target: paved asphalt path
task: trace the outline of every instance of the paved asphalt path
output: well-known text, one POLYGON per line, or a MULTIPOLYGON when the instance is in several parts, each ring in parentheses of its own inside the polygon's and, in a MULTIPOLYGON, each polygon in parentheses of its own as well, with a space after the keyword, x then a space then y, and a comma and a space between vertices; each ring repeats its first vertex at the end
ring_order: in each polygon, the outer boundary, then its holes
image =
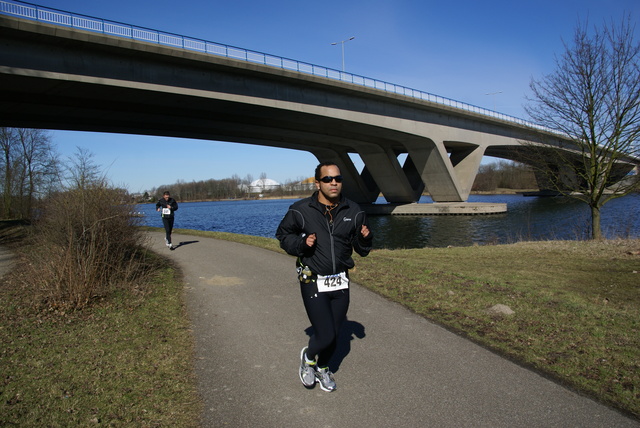
POLYGON ((176 261, 183 270, 186 287, 186 300, 196 342, 195 369, 205 406, 202 421, 204 427, 606 427, 640 427, 640 423, 544 378, 460 337, 357 285, 352 286, 351 306, 339 345, 338 357, 332 364, 338 389, 332 393, 323 392, 318 386, 311 390, 305 389, 298 378, 299 354, 308 339, 310 324, 303 309, 292 257, 245 245, 207 238, 173 234, 173 242, 180 245, 172 252, 164 246, 163 233, 151 232, 150 246, 176 261))

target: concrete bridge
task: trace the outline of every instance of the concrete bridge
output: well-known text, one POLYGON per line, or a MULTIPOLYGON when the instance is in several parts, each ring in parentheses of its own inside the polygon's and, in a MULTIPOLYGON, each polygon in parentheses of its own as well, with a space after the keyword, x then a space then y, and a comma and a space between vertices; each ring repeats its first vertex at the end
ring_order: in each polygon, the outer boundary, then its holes
POLYGON ((516 119, 452 101, 415 95, 393 85, 392 91, 366 85, 366 78, 345 82, 341 73, 330 69, 322 76, 307 71, 315 66, 266 55, 258 61, 251 60, 252 52, 239 50, 241 60, 227 54, 211 55, 205 41, 205 49, 185 49, 187 38, 179 42, 159 43, 165 37, 182 37, 156 32, 152 42, 129 36, 136 33, 136 27, 128 27, 127 38, 104 33, 108 24, 101 20, 102 30, 92 31, 76 28, 84 17, 61 14, 67 20, 63 26, 0 14, 0 126, 156 135, 254 144, 309 151, 321 160, 333 160, 339 165, 347 183, 344 189, 346 196, 361 203, 372 203, 381 192, 389 202, 403 204, 417 201, 426 189, 437 203, 458 203, 467 201, 483 155, 517 160, 517 149, 524 142, 548 142, 557 138, 516 119), (359 173, 349 155, 358 154, 366 167, 359 173), (403 165, 397 158, 403 154, 407 155, 403 165), (286 61, 298 64, 293 71, 286 61))

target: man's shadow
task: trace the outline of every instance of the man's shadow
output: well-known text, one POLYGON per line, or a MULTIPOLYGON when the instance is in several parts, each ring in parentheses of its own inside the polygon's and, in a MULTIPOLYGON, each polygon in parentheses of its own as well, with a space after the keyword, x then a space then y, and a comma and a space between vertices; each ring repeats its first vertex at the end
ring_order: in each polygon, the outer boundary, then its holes
MULTIPOLYGON (((347 320, 342 325, 338 336, 336 349, 329 363, 330 370, 334 373, 338 372, 340 366, 345 357, 350 353, 351 347, 351 341, 357 338, 362 340, 365 336, 365 329, 363 325, 355 321, 347 320)), ((313 333, 313 327, 309 326, 304 332, 310 337, 313 333)))
POLYGON ((182 241, 178 243, 179 244, 175 246, 174 245, 172 249, 174 250, 182 246, 189 245, 189 244, 198 243, 199 241, 195 240, 197 241, 182 241))

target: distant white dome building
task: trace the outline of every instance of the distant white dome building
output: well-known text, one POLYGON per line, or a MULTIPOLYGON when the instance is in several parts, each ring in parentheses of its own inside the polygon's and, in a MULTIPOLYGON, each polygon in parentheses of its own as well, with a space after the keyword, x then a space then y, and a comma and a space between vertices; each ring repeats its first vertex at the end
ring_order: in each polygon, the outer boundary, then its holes
POLYGON ((264 179, 259 179, 254 181, 249 185, 249 189, 251 193, 261 193, 265 191, 274 190, 280 188, 281 184, 276 181, 271 179, 266 178, 264 179))

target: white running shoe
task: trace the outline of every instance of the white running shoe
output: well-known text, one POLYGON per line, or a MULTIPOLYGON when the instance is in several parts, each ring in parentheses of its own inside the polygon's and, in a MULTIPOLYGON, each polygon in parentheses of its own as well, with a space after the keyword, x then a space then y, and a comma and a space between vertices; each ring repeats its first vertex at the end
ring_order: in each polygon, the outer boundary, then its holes
POLYGON ((306 353, 307 347, 304 347, 301 352, 300 359, 301 361, 299 371, 299 376, 301 381, 305 387, 310 388, 314 386, 316 381, 316 371, 315 367, 316 365, 315 361, 311 363, 308 362, 306 358, 306 353))
POLYGON ((335 382, 333 378, 333 373, 326 367, 324 368, 319 368, 315 371, 315 375, 318 382, 320 384, 320 388, 324 391, 330 392, 335 391, 337 387, 335 382))

